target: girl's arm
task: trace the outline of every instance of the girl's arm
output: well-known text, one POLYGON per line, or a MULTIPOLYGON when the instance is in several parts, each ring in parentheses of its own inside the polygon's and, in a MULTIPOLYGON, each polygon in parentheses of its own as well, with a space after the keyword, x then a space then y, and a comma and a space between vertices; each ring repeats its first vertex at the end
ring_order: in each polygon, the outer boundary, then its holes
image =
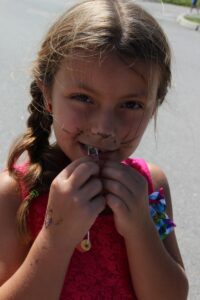
MULTIPOLYGON (((150 298, 156 300, 169 300, 186 300, 188 292, 188 282, 185 274, 182 260, 176 239, 175 232, 170 233, 163 242, 161 240, 156 230, 153 222, 150 218, 144 226, 140 227, 138 231, 135 231, 134 239, 128 238, 125 240, 127 249, 129 264, 135 290, 138 296, 138 299, 145 300, 150 298)), ((159 168, 152 165, 150 167, 154 187, 157 191, 160 187, 164 188, 166 204, 167 204, 167 213, 170 218, 173 219, 171 200, 169 187, 165 176, 159 168)))
POLYGON ((52 223, 47 227, 43 226, 32 246, 30 250, 23 246, 17 234, 16 225, 14 221, 20 200, 15 191, 17 187, 16 183, 6 174, 1 175, 0 182, 0 245, 9 245, 5 248, 0 247, 0 280, 2 284, 0 288, 0 300, 32 300, 39 299, 58 300, 61 292, 63 283, 68 266, 75 248, 88 231, 98 215, 105 208, 105 199, 100 194, 102 190, 102 185, 99 179, 96 177, 99 172, 99 166, 88 158, 82 158, 72 163, 68 166, 56 177, 51 185, 48 202, 47 211, 52 219, 52 223))
POLYGON ((42 229, 31 249, 21 241, 18 235, 16 227, 16 213, 20 203, 20 200, 17 183, 4 171, 0 176, 0 260, 0 300, 25 300, 46 299, 51 300, 59 299, 60 292, 62 287, 63 279, 73 251, 73 249, 70 245, 64 249, 63 245, 59 244, 49 233, 49 231, 42 229))
MULTIPOLYGON (((108 205, 110 206, 114 213, 116 227, 119 233, 124 237, 126 246, 133 286, 138 299, 143 300, 147 300, 151 299, 158 300, 186 300, 188 291, 188 282, 184 270, 183 264, 176 240, 174 231, 162 242, 151 218, 148 208, 148 193, 147 182, 137 171, 125 166, 118 165, 114 163, 110 163, 104 166, 103 174, 105 178, 104 187, 109 193, 107 196, 108 205)), ((155 190, 163 187, 165 192, 167 207, 167 214, 172 219, 172 208, 169 187, 164 173, 157 167, 150 165, 155 190)))

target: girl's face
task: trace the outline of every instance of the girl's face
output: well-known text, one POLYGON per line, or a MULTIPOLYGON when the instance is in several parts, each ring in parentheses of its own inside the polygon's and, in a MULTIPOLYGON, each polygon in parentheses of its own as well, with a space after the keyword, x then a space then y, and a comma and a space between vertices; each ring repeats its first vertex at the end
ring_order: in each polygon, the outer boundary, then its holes
POLYGON ((99 151, 99 158, 104 160, 108 159, 112 160, 121 161, 130 156, 139 144, 146 127, 156 108, 156 98, 159 81, 159 72, 155 70, 154 74, 147 63, 136 62, 131 68, 126 64, 115 54, 111 54, 100 63, 97 58, 77 58, 62 62, 62 63, 55 77, 54 83, 51 90, 47 92, 47 101, 52 105, 53 123, 54 130, 57 143, 63 151, 72 161, 88 154, 88 147, 96 147, 99 151))

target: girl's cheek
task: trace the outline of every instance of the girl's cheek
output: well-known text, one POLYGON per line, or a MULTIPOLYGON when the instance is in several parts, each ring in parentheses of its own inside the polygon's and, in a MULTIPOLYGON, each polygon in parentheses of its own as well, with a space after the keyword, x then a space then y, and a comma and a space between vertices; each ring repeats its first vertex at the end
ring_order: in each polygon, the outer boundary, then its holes
POLYGON ((121 131, 121 134, 122 138, 126 138, 128 137, 135 136, 135 134, 138 130, 143 121, 143 117, 142 115, 140 116, 134 116, 128 117, 130 116, 124 117, 119 118, 119 131, 121 131))
POLYGON ((61 124, 60 124, 63 130, 65 130, 71 133, 76 133, 81 131, 85 129, 87 117, 85 113, 78 110, 69 110, 64 113, 64 115, 62 112, 62 117, 61 124))
POLYGON ((127 143, 127 147, 129 144, 130 148, 135 142, 140 141, 140 140, 143 135, 146 128, 148 124, 150 119, 148 114, 144 112, 139 115, 134 116, 130 118, 125 119, 121 118, 121 123, 120 121, 121 128, 125 128, 123 129, 125 130, 121 131, 122 142, 123 144, 129 141, 130 143, 127 143))

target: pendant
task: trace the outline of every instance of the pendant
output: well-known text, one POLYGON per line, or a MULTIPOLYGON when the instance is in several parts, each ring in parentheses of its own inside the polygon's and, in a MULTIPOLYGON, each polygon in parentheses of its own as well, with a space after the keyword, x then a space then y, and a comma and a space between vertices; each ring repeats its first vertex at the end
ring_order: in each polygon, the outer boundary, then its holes
POLYGON ((82 240, 81 243, 75 248, 81 252, 86 252, 90 250, 92 245, 91 244, 89 235, 89 231, 87 234, 87 238, 82 240))
POLYGON ((86 239, 84 239, 80 244, 80 246, 84 253, 85 252, 86 252, 90 250, 91 248, 91 244, 90 240, 86 239))

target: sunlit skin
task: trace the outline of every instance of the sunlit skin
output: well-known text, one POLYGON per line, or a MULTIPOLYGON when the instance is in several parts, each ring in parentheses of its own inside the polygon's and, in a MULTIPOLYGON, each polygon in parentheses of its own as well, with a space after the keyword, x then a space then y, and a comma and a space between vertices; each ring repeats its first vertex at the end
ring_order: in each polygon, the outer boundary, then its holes
POLYGON ((84 148, 79 144, 90 145, 106 152, 101 156, 117 161, 121 161, 131 155, 138 145, 149 121, 153 114, 156 104, 156 96, 158 85, 158 72, 155 72, 150 78, 150 68, 147 64, 138 62, 131 68, 114 54, 105 58, 102 63, 99 63, 98 58, 76 59, 68 61, 64 61, 56 74, 52 90, 48 95, 48 100, 52 105, 52 110, 54 122, 54 129, 57 142, 64 152, 72 161, 86 155, 84 148), (152 84, 150 89, 148 84, 150 80, 152 84))
MULTIPOLYGON (((169 236, 165 243, 161 241, 149 212, 148 195, 148 184, 143 175, 133 168, 120 163, 131 155, 138 145, 146 128, 156 109, 156 98, 159 82, 159 74, 157 66, 135 61, 131 68, 114 54, 105 58, 101 64, 96 58, 81 60, 77 58, 69 61, 63 61, 56 75, 51 89, 43 88, 45 99, 51 107, 55 135, 57 144, 72 162, 61 171, 53 181, 50 188, 47 210, 51 212, 53 224, 60 220, 59 226, 49 226, 47 233, 47 238, 56 242, 64 253, 72 253, 86 235, 100 213, 105 212, 106 205, 112 211, 116 229, 124 238, 133 286, 139 299, 149 299, 149 295, 156 300, 162 298, 164 289, 166 293, 165 299, 184 299, 179 295, 186 293, 187 285, 182 268, 183 266, 174 233, 169 236), (95 159, 88 157, 87 149, 88 145, 98 148, 99 152, 100 163, 95 159), (181 285, 183 281, 186 287, 180 291, 174 284, 178 279, 181 285), (169 290, 167 286, 174 286, 169 290)), ((169 208, 169 216, 172 217, 170 194, 166 178, 160 169, 154 166, 150 169, 153 180, 154 188, 158 189, 163 186, 167 194, 166 200, 169 208)))
MULTIPOLYGON (((132 283, 137 299, 171 300, 173 299, 186 300, 188 285, 174 232, 169 235, 163 243, 160 238, 154 223, 150 216, 148 202, 148 185, 145 177, 133 168, 120 163, 134 152, 140 141, 149 121, 153 116, 156 109, 156 98, 159 81, 159 73, 155 66, 137 62, 130 68, 115 55, 110 55, 99 64, 98 59, 80 60, 63 61, 59 67, 52 86, 48 88, 38 82, 45 99, 46 108, 52 113, 54 130, 57 144, 71 161, 55 178, 51 184, 48 195, 48 201, 44 225, 31 245, 26 245, 20 241, 16 226, 16 216, 22 200, 17 181, 6 172, 0 175, 0 240, 2 247, 0 247, 1 266, 0 271, 0 298, 5 300, 13 298, 18 299, 39 299, 59 299, 64 281, 70 271, 69 266, 73 255, 83 239, 91 228, 100 213, 104 212, 106 205, 112 210, 115 227, 124 240, 132 283), (100 158, 100 162, 87 156, 87 145, 98 148, 100 158)), ((152 165, 150 170, 155 191, 161 186, 165 189, 168 216, 172 218, 172 208, 169 188, 165 175, 159 168, 152 165)), ((92 250, 95 252, 94 242, 95 236, 91 235, 92 250)), ((106 262, 100 259, 97 263, 102 265, 106 262)), ((96 257, 100 258, 99 253, 95 253, 96 257)), ((56 161, 57 157, 51 157, 56 161)), ((101 278, 102 284, 105 278, 101 278)), ((81 268, 80 272, 86 271, 81 268)))
MULTIPOLYGON (((156 108, 156 98, 159 81, 159 74, 154 66, 154 74, 148 64, 137 62, 130 68, 130 63, 124 62, 116 55, 112 54, 104 59, 101 63, 96 58, 82 60, 77 58, 69 61, 64 61, 57 72, 52 89, 45 92, 48 103, 52 106, 53 124, 57 144, 72 161, 54 180, 50 190, 50 203, 56 199, 62 199, 65 203, 68 196, 70 200, 66 212, 65 217, 68 221, 81 220, 78 237, 86 235, 85 227, 89 229, 100 212, 108 205, 112 209, 116 223, 116 227, 121 235, 128 236, 134 226, 140 224, 143 219, 150 219, 148 210, 147 199, 148 190, 147 183, 141 174, 132 168, 122 165, 121 161, 127 158, 137 147, 148 124, 156 108), (100 160, 104 163, 100 164, 87 156, 87 145, 98 148, 100 160), (84 209, 90 209, 95 202, 96 210, 92 211, 86 221, 84 209), (73 203, 73 199, 78 199, 80 207, 73 203), (77 217, 72 214, 78 213, 77 217), (85 201, 87 205, 83 208, 85 201)), ((71 232, 73 228, 72 224, 68 224, 67 228, 71 232)), ((63 214, 63 208, 59 214, 63 214)), ((73 238, 77 235, 74 233, 73 238)))

